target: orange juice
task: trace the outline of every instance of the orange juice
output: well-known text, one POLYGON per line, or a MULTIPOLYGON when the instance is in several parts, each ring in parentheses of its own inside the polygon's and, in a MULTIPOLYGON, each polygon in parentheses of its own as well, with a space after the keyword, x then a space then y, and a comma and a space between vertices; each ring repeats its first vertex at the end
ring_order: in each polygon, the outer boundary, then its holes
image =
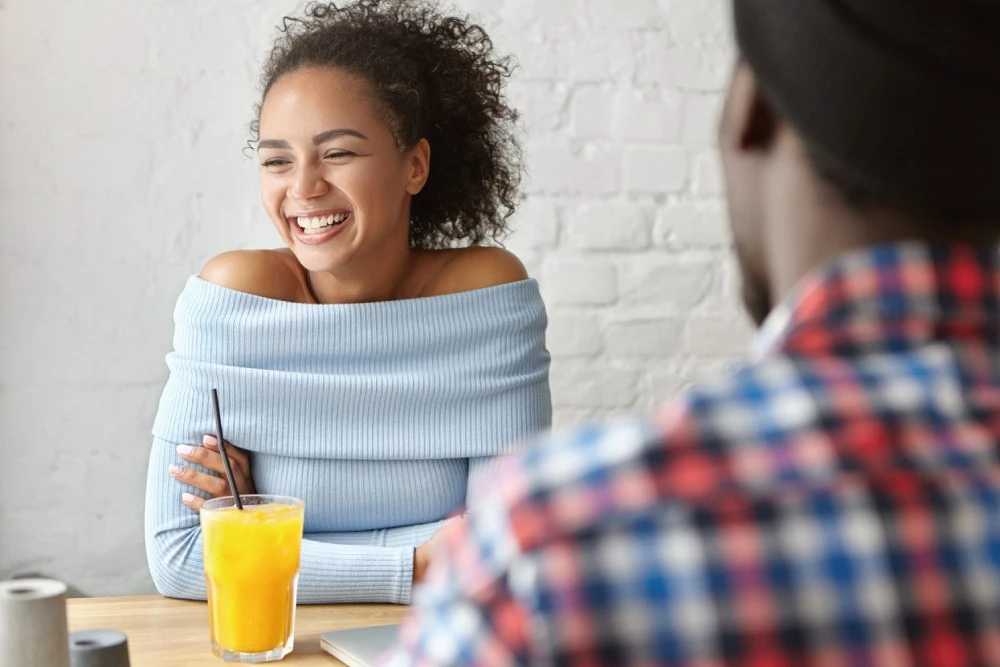
POLYGON ((214 653, 233 661, 263 661, 280 659, 292 651, 296 592, 303 527, 304 508, 301 500, 275 496, 241 496, 244 510, 235 509, 232 498, 220 498, 206 502, 201 511, 201 522, 210 629, 214 653))

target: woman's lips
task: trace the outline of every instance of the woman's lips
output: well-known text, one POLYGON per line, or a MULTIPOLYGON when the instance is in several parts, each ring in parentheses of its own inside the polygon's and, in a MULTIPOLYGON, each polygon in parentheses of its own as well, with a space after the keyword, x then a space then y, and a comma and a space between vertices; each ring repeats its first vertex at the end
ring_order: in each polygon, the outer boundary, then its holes
POLYGON ((307 216, 292 216, 287 219, 293 235, 299 242, 308 245, 318 245, 327 242, 342 232, 353 220, 353 213, 341 210, 317 213, 311 213, 307 216), (304 228, 303 224, 309 226, 304 228))

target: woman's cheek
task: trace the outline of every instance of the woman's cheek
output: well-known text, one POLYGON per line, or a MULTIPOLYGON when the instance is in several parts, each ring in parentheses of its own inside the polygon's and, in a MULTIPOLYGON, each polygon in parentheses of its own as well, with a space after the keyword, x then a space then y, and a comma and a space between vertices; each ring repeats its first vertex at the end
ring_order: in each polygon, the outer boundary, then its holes
POLYGON ((269 215, 276 224, 282 216, 281 212, 284 199, 285 188, 272 176, 262 176, 260 186, 262 204, 269 215))

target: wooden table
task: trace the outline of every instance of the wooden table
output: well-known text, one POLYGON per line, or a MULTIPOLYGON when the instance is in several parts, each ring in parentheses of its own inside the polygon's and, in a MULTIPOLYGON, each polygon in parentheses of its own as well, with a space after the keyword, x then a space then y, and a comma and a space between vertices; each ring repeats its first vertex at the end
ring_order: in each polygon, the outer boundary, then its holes
MULTIPOLYGON (((205 603, 166 599, 158 596, 113 598, 81 598, 68 600, 69 629, 113 628, 127 633, 132 667, 192 667, 205 666, 220 667, 226 663, 212 655, 208 638, 207 607, 205 603)), ((402 620, 407 607, 397 605, 329 605, 325 606, 300 606, 297 611, 294 652, 277 665, 311 665, 329 667, 342 664, 320 649, 320 635, 326 631, 388 624, 402 620)))

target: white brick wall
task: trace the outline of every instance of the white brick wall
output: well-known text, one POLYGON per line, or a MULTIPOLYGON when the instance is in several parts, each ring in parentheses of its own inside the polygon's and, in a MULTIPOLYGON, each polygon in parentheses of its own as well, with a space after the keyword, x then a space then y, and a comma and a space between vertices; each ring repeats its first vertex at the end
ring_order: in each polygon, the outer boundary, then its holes
MULTIPOLYGON (((256 65, 280 17, 299 4, 297 0, 176 0, 172 2, 0 0, 0 321, 0 578, 34 570, 60 577, 95 595, 150 590, 142 543, 142 499, 151 420, 165 375, 163 355, 170 345, 172 304, 184 280, 215 252, 234 247, 272 247, 278 242, 258 203, 254 163, 240 154, 255 93, 256 65)), ((701 374, 741 354, 749 329, 735 310, 736 273, 730 257, 714 143, 715 118, 732 59, 724 0, 453 0, 461 8, 479 14, 500 48, 515 54, 522 64, 509 93, 523 113, 529 176, 511 245, 542 283, 551 318, 549 344, 554 356, 552 381, 557 425, 649 409, 701 374)))
POLYGON ((750 327, 739 311, 715 143, 716 124, 733 58, 727 0, 560 0, 547 2, 478 0, 461 3, 479 13, 500 46, 517 54, 522 66, 510 89, 524 116, 530 172, 525 203, 509 246, 521 255, 541 282, 550 313, 549 345, 553 355, 553 391, 557 426, 639 410, 650 410, 693 379, 740 357, 749 341, 750 327))

